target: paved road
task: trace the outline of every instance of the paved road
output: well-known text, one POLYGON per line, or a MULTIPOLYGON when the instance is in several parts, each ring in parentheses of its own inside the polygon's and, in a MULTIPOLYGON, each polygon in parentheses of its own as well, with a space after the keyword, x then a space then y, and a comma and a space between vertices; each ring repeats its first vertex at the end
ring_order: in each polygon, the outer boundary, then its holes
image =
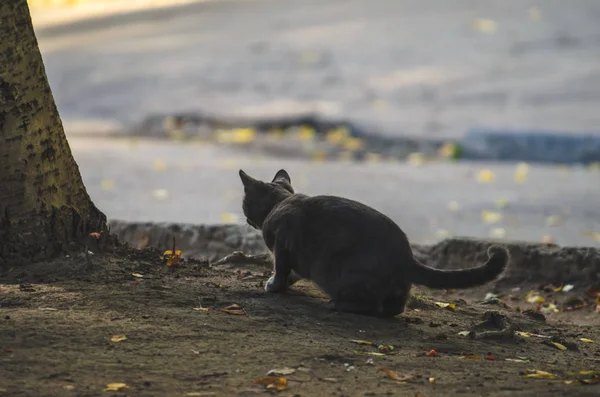
POLYGON ((600 232, 600 208, 597 204, 600 193, 600 172, 592 172, 586 169, 532 166, 523 185, 514 182, 515 166, 506 164, 464 163, 453 165, 438 163, 416 168, 403 163, 367 164, 321 163, 259 157, 231 149, 214 147, 209 145, 144 142, 133 143, 122 140, 71 138, 70 143, 88 189, 94 201, 110 218, 134 221, 156 221, 198 223, 243 222, 241 207, 242 189, 237 170, 241 168, 258 178, 269 179, 281 167, 288 169, 297 190, 309 194, 335 194, 362 201, 382 211, 398 222, 415 243, 435 242, 448 234, 484 237, 504 232, 506 238, 539 241, 546 235, 552 235, 559 244, 599 245, 600 241, 582 233, 585 229, 600 232), (481 168, 490 168, 496 179, 490 184, 479 183, 476 178, 481 168), (490 211, 486 219, 491 222, 498 211, 503 216, 496 224, 482 221, 482 211, 490 211), (508 206, 501 210, 497 209, 499 200, 508 206))
POLYGON ((546 0, 530 11, 531 3, 515 0, 473 1, 352 0, 220 0, 49 27, 38 26, 37 32, 51 84, 63 118, 69 119, 92 118, 125 122, 138 121, 149 113, 200 109, 227 114, 235 113, 258 114, 311 109, 368 123, 390 134, 400 134, 457 137, 473 126, 507 127, 600 132, 600 2, 596 0, 546 0))

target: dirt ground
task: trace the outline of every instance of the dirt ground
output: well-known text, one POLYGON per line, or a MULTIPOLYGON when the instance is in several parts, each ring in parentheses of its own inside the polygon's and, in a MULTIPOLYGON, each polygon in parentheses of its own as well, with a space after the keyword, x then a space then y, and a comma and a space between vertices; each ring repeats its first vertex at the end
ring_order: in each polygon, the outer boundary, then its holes
POLYGON ((537 291, 548 301, 557 301, 558 313, 547 313, 545 322, 535 309, 536 304, 524 301, 530 287, 521 285, 519 290, 493 291, 503 298, 479 303, 492 286, 462 294, 416 289, 408 312, 389 320, 333 312, 324 308, 325 297, 308 282, 301 282, 286 294, 266 294, 261 287, 270 273, 258 268, 211 268, 201 261, 186 261, 177 268, 168 268, 160 261, 160 251, 149 249, 138 251, 121 248, 112 256, 92 256, 90 264, 80 255, 22 269, 10 269, 0 275, 0 396, 222 396, 275 394, 283 396, 454 396, 464 394, 479 396, 600 396, 600 314, 594 312, 595 304, 569 313, 564 310, 566 296, 585 297, 586 291, 576 286, 570 293, 537 291), (510 327, 497 339, 462 336, 482 322, 487 330, 503 328, 502 320, 508 320, 510 327), (284 373, 271 385, 253 383, 274 369, 284 373), (456 303, 454 309, 440 305, 435 302, 456 303), (110 383, 125 383, 113 386, 118 391, 105 390, 110 383), (236 303, 229 313, 220 310, 236 303), (487 317, 500 321, 484 323, 487 317), (374 342, 373 346, 352 340, 374 342))

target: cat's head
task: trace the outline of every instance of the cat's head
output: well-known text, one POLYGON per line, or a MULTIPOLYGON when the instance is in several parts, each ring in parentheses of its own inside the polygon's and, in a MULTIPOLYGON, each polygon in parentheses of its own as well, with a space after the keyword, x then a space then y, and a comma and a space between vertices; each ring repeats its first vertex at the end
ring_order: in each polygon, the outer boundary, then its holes
POLYGON ((291 179, 289 175, 285 170, 281 169, 275 175, 272 182, 268 183, 255 179, 250 176, 242 170, 238 171, 244 187, 244 195, 242 208, 248 224, 257 229, 261 229, 265 219, 275 206, 286 198, 294 193, 291 183, 291 179))

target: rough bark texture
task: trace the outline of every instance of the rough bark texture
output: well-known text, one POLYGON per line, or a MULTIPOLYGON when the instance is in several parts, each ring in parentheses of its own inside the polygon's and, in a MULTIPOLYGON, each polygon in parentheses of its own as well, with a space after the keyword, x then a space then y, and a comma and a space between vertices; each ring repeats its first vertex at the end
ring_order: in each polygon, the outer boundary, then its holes
POLYGON ((52 257, 91 232, 100 231, 106 229, 106 217, 93 204, 83 184, 78 167, 72 156, 46 75, 26 0, 0 0, 0 266, 11 266, 52 257))

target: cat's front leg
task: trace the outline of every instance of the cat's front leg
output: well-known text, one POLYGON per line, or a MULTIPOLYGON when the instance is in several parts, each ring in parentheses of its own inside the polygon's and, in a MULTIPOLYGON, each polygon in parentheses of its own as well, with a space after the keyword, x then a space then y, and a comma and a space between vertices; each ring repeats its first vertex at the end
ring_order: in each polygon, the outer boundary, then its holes
POLYGON ((291 275, 292 268, 291 263, 292 257, 289 251, 282 249, 277 249, 277 244, 274 251, 275 261, 275 274, 269 278, 265 285, 265 290, 268 292, 282 292, 288 289, 288 287, 298 280, 295 275, 291 275))

